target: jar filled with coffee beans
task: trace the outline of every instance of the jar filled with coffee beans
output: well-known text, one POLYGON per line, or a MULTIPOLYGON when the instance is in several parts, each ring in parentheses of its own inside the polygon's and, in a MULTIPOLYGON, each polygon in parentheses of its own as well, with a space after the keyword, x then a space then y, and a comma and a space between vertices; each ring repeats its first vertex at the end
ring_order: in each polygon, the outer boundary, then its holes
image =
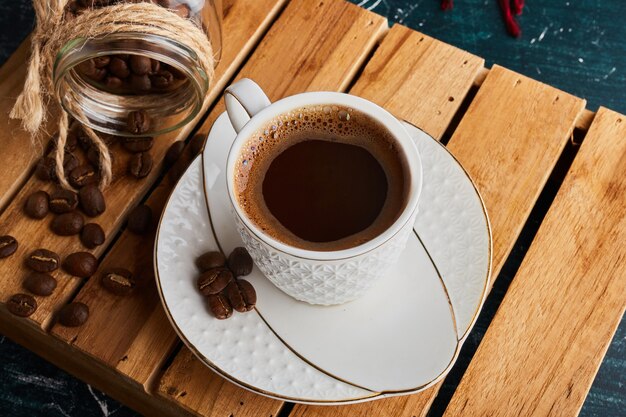
MULTIPOLYGON (((64 45, 57 55, 52 76, 55 91, 64 109, 71 115, 94 130, 107 134, 129 137, 152 136, 174 130, 188 123, 200 112, 209 86, 210 76, 200 63, 201 53, 191 45, 184 44, 173 34, 156 35, 134 31, 116 31, 106 35, 89 38, 77 38, 64 45), (132 129, 128 121, 129 115, 138 111, 143 111, 151 122, 147 129, 132 129)), ((65 20, 77 19, 84 11, 128 3, 153 5, 191 22, 205 33, 212 49, 211 63, 216 64, 221 53, 222 0, 108 0, 69 0, 65 8, 65 20)), ((156 22, 145 21, 146 25, 159 26, 158 17, 156 22)), ((152 19, 148 13, 146 19, 152 19)))

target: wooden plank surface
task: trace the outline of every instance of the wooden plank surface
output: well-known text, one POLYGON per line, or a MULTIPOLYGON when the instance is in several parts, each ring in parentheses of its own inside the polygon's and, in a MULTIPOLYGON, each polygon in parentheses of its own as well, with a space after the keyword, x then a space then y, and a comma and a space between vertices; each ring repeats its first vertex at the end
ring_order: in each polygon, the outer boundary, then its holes
POLYGON ((23 88, 25 76, 25 64, 29 56, 30 48, 30 36, 20 46, 4 65, 0 69, 0 113, 6 122, 0 130, 0 164, 3 174, 0 178, 0 212, 5 207, 27 178, 33 165, 43 149, 42 144, 48 140, 52 132, 42 133, 36 142, 32 142, 29 134, 21 129, 19 122, 9 118, 9 114, 17 97, 23 88))
MULTIPOLYGON (((272 100, 307 90, 344 90, 375 43, 387 29, 386 19, 345 2, 312 2, 308 0, 294 0, 289 4, 240 73, 236 78, 249 77, 258 82, 272 100), (291 45, 289 49, 300 53, 285 54, 285 45, 291 45), (332 47, 319 47, 319 45, 332 45, 332 47), (271 63, 281 62, 280 67, 271 63)), ((181 404, 187 409, 201 415, 229 415, 220 407, 217 411, 212 403, 218 392, 225 389, 231 390, 230 385, 192 357, 190 350, 184 348, 167 370, 159 386, 158 395, 181 404)), ((246 394, 246 408, 232 415, 264 415, 258 412, 258 406, 268 400, 255 394, 246 394)), ((203 127, 209 127, 224 109, 221 104, 215 108, 203 127)), ((228 401, 224 407, 230 408, 228 401)))
MULTIPOLYGON (((63 258, 71 253, 84 249, 77 236, 67 237, 56 236, 49 231, 48 226, 52 216, 40 221, 28 218, 22 214, 22 207, 27 196, 40 189, 51 191, 52 185, 48 183, 44 184, 33 175, 0 217, 0 234, 12 234, 20 243, 18 250, 14 255, 0 262, 0 301, 5 302, 12 294, 21 290, 21 283, 26 271, 23 262, 24 257, 34 249, 43 248, 54 250, 63 258)), ((278 9, 283 0, 269 0, 255 3, 251 8, 245 0, 241 0, 240 4, 233 5, 231 12, 225 17, 224 24, 225 47, 224 56, 217 69, 213 85, 206 99, 205 108, 220 94, 223 87, 232 76, 237 64, 243 60, 278 9), (250 14, 256 12, 256 17, 241 18, 243 8, 250 14), (236 15, 233 10, 237 5, 240 9, 236 15)), ((107 236, 107 243, 91 251, 97 256, 103 253, 111 239, 119 229, 127 213, 142 197, 159 176, 161 162, 170 144, 178 138, 185 138, 195 124, 191 123, 181 130, 157 137, 153 147, 150 151, 155 162, 155 167, 147 178, 139 181, 125 175, 118 175, 104 194, 107 202, 107 210, 95 220, 104 230, 107 236)), ((53 295, 46 297, 38 297, 39 307, 33 315, 24 321, 31 325, 47 327, 56 311, 72 296, 82 280, 74 277, 70 277, 62 272, 54 272, 59 284, 53 295)), ((125 172, 128 155, 118 151, 116 163, 118 173, 125 172)), ((0 307, 0 315, 7 310, 0 307)))
POLYGON ((484 60, 469 53, 399 25, 394 25, 374 55, 350 92, 374 102, 392 111, 397 117, 408 120, 435 138, 440 139, 479 73, 483 68, 484 60))
MULTIPOLYGON (((491 220, 494 245, 492 279, 496 277, 538 196, 571 133, 578 115, 584 109, 584 101, 497 66, 490 71, 449 142, 448 147, 470 173, 483 197, 491 220), (502 212, 507 213, 511 218, 505 217, 502 212), (554 100, 558 94, 559 100, 554 100)), ((440 383, 428 390, 418 394, 329 409, 318 407, 295 405, 293 417, 328 416, 425 416, 440 387, 440 383)), ((392 72, 379 82, 413 91, 413 84, 394 84, 392 72)), ((437 83, 425 83, 417 73, 415 79, 427 91, 438 89, 437 83)), ((417 110, 408 120, 420 120, 420 114, 417 110)), ((446 54, 431 53, 431 57, 442 57, 446 54)), ((423 65, 427 70, 435 65, 423 65)), ((447 85, 442 84, 439 88, 446 90, 447 85)), ((394 107, 387 107, 394 113, 394 107)), ((446 94, 437 93, 444 98, 446 94)))
POLYGON ((577 415, 626 307, 626 219, 624 215, 626 186, 626 117, 601 107, 598 112, 562 185, 499 309, 444 415, 545 416, 577 415))

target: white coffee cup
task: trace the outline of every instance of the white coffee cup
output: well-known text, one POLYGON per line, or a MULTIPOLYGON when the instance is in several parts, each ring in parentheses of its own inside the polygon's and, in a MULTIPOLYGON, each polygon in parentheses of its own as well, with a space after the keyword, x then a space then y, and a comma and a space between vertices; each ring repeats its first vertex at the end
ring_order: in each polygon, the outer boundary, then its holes
POLYGON ((378 105, 356 96, 334 92, 310 92, 298 94, 271 103, 260 87, 250 79, 242 79, 225 90, 225 102, 228 115, 237 135, 229 151, 226 174, 228 192, 238 230, 247 249, 258 267, 273 284, 290 296, 312 304, 333 305, 353 300, 362 295, 396 263, 405 246, 414 225, 422 183, 422 168, 419 153, 411 137, 397 119, 378 105), (321 105, 335 105, 356 110, 381 124, 390 133, 403 157, 405 181, 408 185, 404 208, 394 223, 383 232, 369 241, 351 248, 334 251, 316 251, 294 247, 279 241, 259 229, 239 205, 234 186, 237 164, 242 148, 254 133, 278 116, 300 108, 321 105))

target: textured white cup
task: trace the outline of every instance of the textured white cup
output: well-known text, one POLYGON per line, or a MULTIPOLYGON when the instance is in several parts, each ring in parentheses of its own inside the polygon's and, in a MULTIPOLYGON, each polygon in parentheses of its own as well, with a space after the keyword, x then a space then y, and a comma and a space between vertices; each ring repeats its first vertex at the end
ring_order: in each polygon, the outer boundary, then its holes
POLYGON ((412 139, 399 121, 380 106, 359 97, 335 92, 309 92, 295 95, 271 103, 260 87, 250 79, 242 79, 226 89, 225 94, 226 110, 237 135, 229 151, 226 175, 228 192, 238 230, 246 247, 259 268, 272 283, 287 294, 299 300, 313 304, 330 305, 339 304, 356 299, 362 295, 396 263, 405 246, 414 224, 422 185, 422 166, 418 150, 412 139), (255 225, 238 205, 234 189, 235 169, 241 148, 255 131, 277 116, 298 108, 325 104, 342 106, 355 109, 382 124, 393 136, 406 161, 406 179, 409 185, 405 208, 395 222, 382 233, 366 243, 347 249, 335 251, 316 251, 297 248, 281 242, 266 234, 255 225))

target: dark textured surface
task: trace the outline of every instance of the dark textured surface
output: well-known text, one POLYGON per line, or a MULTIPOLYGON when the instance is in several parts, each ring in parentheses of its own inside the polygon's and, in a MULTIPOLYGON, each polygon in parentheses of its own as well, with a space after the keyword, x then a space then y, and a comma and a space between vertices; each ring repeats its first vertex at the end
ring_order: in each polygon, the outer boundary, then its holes
MULTIPOLYGON (((438 0, 351 0, 398 22, 485 58, 488 66, 496 63, 557 87, 588 100, 588 108, 595 110, 600 104, 626 114, 626 2, 621 0, 530 1, 521 18, 522 37, 516 40, 506 36, 496 0, 456 0, 454 11, 445 13, 439 11, 438 0)), ((0 416, 136 416, 132 411, 0 335, 0 416)), ((554 195, 554 188, 549 184, 504 268, 454 369, 446 380, 430 414, 436 416, 441 414, 513 278, 554 195)), ((582 410, 581 417, 626 416, 626 324, 623 319, 582 410)), ((5 61, 33 28, 33 11, 27 0, 0 0, 0 64, 5 61)), ((575 150, 571 149, 566 152, 564 165, 575 150)))

